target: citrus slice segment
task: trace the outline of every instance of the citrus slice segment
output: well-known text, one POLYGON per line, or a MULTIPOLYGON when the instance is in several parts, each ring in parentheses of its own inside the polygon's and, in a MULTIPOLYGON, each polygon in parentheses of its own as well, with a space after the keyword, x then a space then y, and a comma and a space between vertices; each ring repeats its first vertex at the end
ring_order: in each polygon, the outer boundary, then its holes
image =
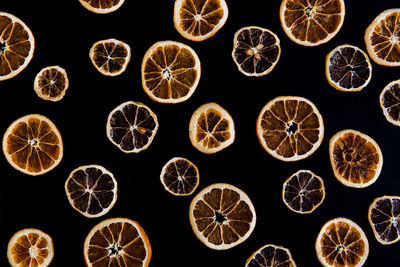
POLYGON ((54 124, 47 118, 38 114, 31 114, 18 119, 11 124, 6 131, 3 138, 3 152, 8 162, 16 169, 26 174, 35 176, 43 174, 48 172, 57 166, 60 162, 63 156, 63 145, 60 133, 54 124))
POLYGON ((121 104, 109 113, 107 124, 107 136, 111 142, 115 145, 122 151, 126 153, 137 153, 148 148, 152 141, 158 129, 158 121, 156 115, 145 105, 138 102, 128 101, 121 104))
POLYGON ((150 261, 152 253, 151 247, 146 233, 138 223, 130 219, 124 218, 112 218, 103 221, 96 225, 89 233, 85 240, 84 247, 84 258, 87 266, 90 267, 104 266, 147 267, 150 261))
POLYGON ((115 11, 121 7, 125 0, 79 0, 80 3, 87 9, 92 12, 99 14, 105 14, 110 13, 115 11))
POLYGON ((270 30, 255 26, 251 26, 242 28, 235 33, 234 40, 234 46, 232 54, 233 59, 239 70, 241 72, 247 76, 254 76, 259 77, 268 74, 276 65, 279 59, 281 51, 280 45, 280 41, 277 35, 270 30))
POLYGON ((37 229, 29 228, 18 231, 12 236, 8 244, 7 256, 10 264, 13 267, 44 267, 49 266, 53 258, 54 254, 53 243, 51 237, 45 233, 37 229))
POLYGON ((371 79, 372 71, 372 67, 367 54, 357 47, 346 44, 337 47, 329 53, 326 59, 326 77, 331 86, 338 90, 348 92, 355 91, 359 91, 368 85, 371 79))
POLYGON ((359 188, 367 187, 376 181, 382 169, 383 159, 381 150, 377 143, 369 136, 358 131, 347 129, 339 132, 332 137, 329 144, 330 159, 335 177, 343 184, 350 187, 359 188))
POLYGON ((315 105, 310 101, 302 97, 292 96, 281 96, 272 100, 265 105, 259 115, 257 121, 257 135, 261 145, 269 154, 278 159, 284 161, 296 161, 306 158, 316 151, 322 141, 324 133, 324 126, 322 117, 315 105))
POLYGON ((368 215, 369 221, 378 242, 384 245, 394 244, 400 240, 400 196, 384 196, 375 199, 372 203, 369 208, 368 215))
POLYGON ((246 263, 245 267, 267 267, 274 266, 279 267, 277 266, 288 267, 296 267, 296 265, 289 250, 283 247, 269 244, 262 247, 252 254, 248 259, 246 263))
POLYGON ((59 66, 48 66, 50 67, 43 68, 36 76, 34 83, 34 90, 41 99, 53 101, 55 102, 61 100, 64 96, 69 86, 69 81, 65 70, 59 66))
POLYGON ((219 105, 215 103, 208 103, 199 107, 192 116, 189 125, 189 135, 192 145, 201 152, 208 154, 215 153, 222 150, 232 144, 235 138, 234 121, 228 112, 219 105))
POLYGON ((256 223, 256 214, 253 204, 245 193, 239 189, 229 184, 220 183, 211 185, 205 188, 195 196, 191 203, 189 211, 190 223, 193 230, 197 238, 208 247, 217 250, 225 250, 233 247, 245 241, 251 235, 256 223))
POLYGON ((195 51, 190 47, 182 43, 171 41, 160 41, 151 46, 146 53, 142 62, 142 86, 147 95, 154 101, 162 103, 177 103, 185 101, 191 97, 198 85, 201 74, 201 70, 200 61, 195 51))
POLYGON ((399 126, 400 126, 400 80, 398 80, 390 83, 385 87, 380 95, 380 105, 383 111, 384 116, 387 120, 388 121, 394 125, 399 126))
POLYGON ((0 12, 0 81, 12 78, 18 74, 27 67, 33 56, 35 45, 34 37, 30 29, 26 25, 25 23, 15 16, 5 12, 0 12))
POLYGON ((329 221, 324 225, 318 235, 315 245, 317 256, 322 265, 326 267, 336 266, 351 267, 362 266, 365 262, 368 256, 369 250, 369 245, 368 240, 364 232, 357 224, 350 220, 345 218, 337 218, 329 221))
POLYGON ((174 25, 177 31, 185 38, 194 41, 203 41, 215 35, 226 22, 228 15, 228 8, 225 0, 176 0, 174 7, 174 25))

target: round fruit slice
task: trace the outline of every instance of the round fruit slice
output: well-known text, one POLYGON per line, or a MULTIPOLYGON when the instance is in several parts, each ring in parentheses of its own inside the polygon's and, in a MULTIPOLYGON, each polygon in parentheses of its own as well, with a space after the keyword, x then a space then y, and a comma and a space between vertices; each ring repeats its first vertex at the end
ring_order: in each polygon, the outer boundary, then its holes
POLYGON ((88 10, 98 14, 105 14, 113 12, 120 8, 122 4, 123 4, 125 0, 79 0, 80 3, 88 10))
POLYGON ((33 35, 29 28, 18 18, 5 12, 0 12, 0 81, 9 79, 20 73, 28 65, 32 58, 35 46, 35 43, 33 35))
POLYGON ((3 152, 8 162, 16 169, 26 174, 32 175, 34 176, 43 174, 55 168, 60 162, 63 156, 63 145, 60 133, 54 124, 47 118, 38 114, 31 114, 18 119, 11 124, 6 131, 3 138, 3 152))
POLYGON ((189 135, 192 145, 201 152, 208 154, 215 153, 222 150, 232 144, 235 138, 235 132, 233 119, 228 112, 216 103, 208 103, 199 107, 192 116, 189 125, 189 135))
POLYGON ((315 247, 316 249, 317 256, 322 265, 328 267, 335 266, 351 267, 362 266, 365 262, 368 256, 369 250, 369 244, 366 236, 362 229, 357 224, 350 220, 345 218, 337 218, 329 221, 323 226, 317 238, 315 247))
POLYGON ((368 216, 370 224, 376 237, 377 241, 384 245, 394 244, 400 240, 400 196, 384 196, 375 199, 369 208, 368 216))
POLYGON ((321 205, 325 197, 325 189, 323 181, 320 177, 316 175, 312 172, 308 170, 300 170, 287 179, 283 185, 283 195, 282 193, 283 200, 287 207, 293 211, 302 214, 306 214, 311 213, 320 205, 321 205))
POLYGON ((273 266, 280 267, 278 266, 287 267, 297 267, 291 255, 290 251, 286 248, 279 246, 269 244, 262 247, 251 255, 247 261, 245 267, 268 267, 273 266))
POLYGON ((371 79, 372 71, 372 67, 367 54, 357 47, 346 44, 339 46, 329 53, 326 59, 326 76, 329 83, 338 90, 348 92, 355 91, 359 91, 368 85, 371 79))
POLYGON ((112 173, 107 170, 103 167, 98 165, 86 165, 78 168, 72 171, 65 184, 65 188, 68 199, 72 207, 86 217, 91 218, 99 217, 107 213, 115 204, 117 197, 117 183, 112 173))
POLYGON ((197 238, 208 247, 217 250, 225 250, 233 247, 245 241, 251 235, 256 223, 256 215, 254 207, 247 195, 239 189, 231 185, 221 183, 208 186, 195 196, 191 203, 189 213, 190 223, 197 238))
POLYGON ((176 0, 174 8, 174 25, 177 31, 185 38, 194 41, 203 41, 215 35, 220 28, 225 24, 228 16, 228 9, 225 0, 176 0))
POLYGON ((318 110, 312 102, 304 98, 295 96, 282 96, 274 99, 266 104, 260 113, 257 120, 257 133, 259 141, 264 149, 275 158, 285 161, 294 161, 306 158, 312 154, 320 145, 322 141, 324 133, 324 127, 322 117, 318 110))
POLYGON ((166 163, 162 170, 160 177, 162 183, 166 190, 172 194, 178 196, 184 196, 191 195, 196 189, 199 183, 199 173, 197 167, 191 162, 185 158, 175 157, 166 163))
POLYGON ((147 235, 139 224, 131 219, 123 218, 111 218, 103 221, 96 225, 89 233, 85 240, 84 247, 84 256, 87 267, 108 266, 144 267, 149 265, 152 253, 150 244, 147 235))
POLYGON ((235 33, 234 40, 234 46, 232 54, 233 59, 239 70, 241 72, 247 76, 254 76, 259 77, 268 74, 276 65, 279 59, 281 51, 279 38, 270 30, 254 26, 242 28, 235 33))
POLYGON ((380 174, 383 162, 382 154, 379 146, 372 138, 358 131, 348 129, 339 132, 332 137, 329 144, 330 161, 336 178, 343 184, 350 187, 359 188, 367 187, 375 182, 380 174))
POLYGON ((126 153, 137 153, 148 148, 152 141, 158 129, 158 123, 156 115, 145 105, 138 102, 128 101, 121 104, 109 113, 107 124, 107 136, 111 142, 115 145, 122 151, 126 153))
POLYGON ((101 40, 93 44, 89 52, 89 56, 93 64, 98 71, 102 74, 108 76, 115 76, 119 75, 125 71, 131 57, 131 50, 129 45, 121 41, 114 39, 108 39, 106 40, 101 40))
POLYGON ((50 236, 43 232, 37 229, 28 228, 19 231, 13 235, 8 244, 7 256, 9 261, 10 265, 14 267, 44 267, 49 266, 54 256, 54 252, 52 240, 50 236))
POLYGON ((151 46, 144 56, 142 63, 142 85, 144 90, 151 99, 157 102, 164 103, 178 103, 189 99, 194 92, 199 82, 201 73, 200 61, 195 51, 187 45, 178 42, 170 41, 160 41, 151 46))
POLYGON ((55 102, 61 100, 64 96, 69 86, 69 82, 66 71, 62 68, 58 66, 51 66, 42 69, 37 75, 34 82, 34 89, 38 96, 43 99, 53 101, 55 102))
POLYGON ((385 87, 380 95, 380 105, 387 120, 391 123, 397 126, 400 126, 400 80, 398 80, 390 83, 385 87))

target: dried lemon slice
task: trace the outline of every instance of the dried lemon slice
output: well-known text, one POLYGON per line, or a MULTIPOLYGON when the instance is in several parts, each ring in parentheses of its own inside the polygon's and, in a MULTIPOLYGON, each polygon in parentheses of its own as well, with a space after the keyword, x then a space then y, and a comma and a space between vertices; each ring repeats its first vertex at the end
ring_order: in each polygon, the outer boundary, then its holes
POLYGON ((289 249, 279 246, 269 244, 262 247, 251 255, 247 261, 245 267, 271 267, 269 266, 278 267, 296 267, 296 265, 289 250, 289 249))
POLYGON ((115 11, 121 7, 125 0, 79 0, 80 3, 88 10, 98 14, 105 14, 110 13, 115 11))
POLYGON ((42 69, 37 75, 34 82, 34 90, 40 98, 45 99, 43 100, 57 101, 61 100, 64 96, 69 86, 69 82, 66 71, 62 68, 58 66, 51 66, 42 69))
POLYGON ((385 87, 380 95, 380 105, 383 111, 385 117, 388 121, 394 125, 399 126, 400 126, 400 80, 398 80, 390 83, 385 87))

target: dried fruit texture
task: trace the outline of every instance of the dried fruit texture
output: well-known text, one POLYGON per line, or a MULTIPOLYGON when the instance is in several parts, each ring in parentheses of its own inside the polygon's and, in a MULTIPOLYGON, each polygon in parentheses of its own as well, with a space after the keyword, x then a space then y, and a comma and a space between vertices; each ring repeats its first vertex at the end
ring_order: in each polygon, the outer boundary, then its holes
POLYGON ((42 69, 37 75, 34 82, 34 90, 41 99, 53 101, 55 102, 61 100, 64 96, 69 86, 69 82, 66 71, 62 68, 58 66, 51 66, 42 69))
POLYGON ((99 14, 105 14, 110 13, 115 11, 121 7, 125 0, 79 0, 80 3, 87 9, 92 12, 99 14))
POLYGON ((247 261, 245 267, 269 267, 273 266, 280 267, 297 267, 293 259, 289 250, 283 247, 274 245, 266 245, 261 248, 252 254, 252 255, 247 261))
POLYGON ((399 126, 400 126, 400 80, 398 80, 390 83, 384 88, 380 96, 380 105, 383 111, 385 117, 388 121, 394 125, 399 126))

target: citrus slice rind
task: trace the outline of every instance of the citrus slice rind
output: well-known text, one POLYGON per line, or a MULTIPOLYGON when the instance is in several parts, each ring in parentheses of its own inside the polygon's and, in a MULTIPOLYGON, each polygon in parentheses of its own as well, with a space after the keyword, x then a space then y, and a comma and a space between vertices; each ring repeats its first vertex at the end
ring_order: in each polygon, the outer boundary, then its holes
POLYGON ((44 68, 36 75, 34 83, 34 90, 39 97, 45 100, 49 100, 55 102, 61 100, 64 96, 69 86, 69 81, 65 70, 59 66, 50 66, 45 68, 44 68))
POLYGON ((388 122, 392 123, 393 125, 400 126, 400 80, 398 80, 390 83, 385 87, 380 95, 380 105, 382 109, 384 115, 388 122))
POLYGON ((79 0, 83 7, 92 12, 99 14, 107 14, 115 11, 121 7, 125 0, 79 0))
POLYGON ((246 262, 245 267, 260 267, 279 266, 292 267, 296 267, 296 265, 289 250, 289 249, 283 247, 270 244, 267 244, 256 251, 248 258, 246 262))

